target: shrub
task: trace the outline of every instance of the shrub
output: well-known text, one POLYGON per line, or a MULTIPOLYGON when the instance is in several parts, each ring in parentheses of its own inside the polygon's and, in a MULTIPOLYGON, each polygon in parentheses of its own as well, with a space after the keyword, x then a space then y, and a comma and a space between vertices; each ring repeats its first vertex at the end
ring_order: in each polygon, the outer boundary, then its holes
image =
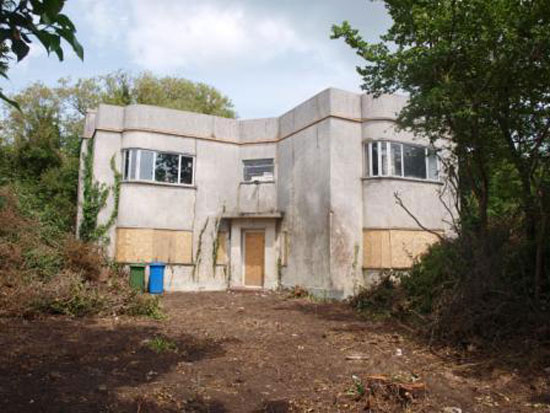
POLYGON ((429 315, 430 323, 429 328, 431 336, 446 342, 455 343, 479 340, 490 341, 501 338, 521 335, 530 336, 539 328, 548 325, 548 309, 537 308, 532 298, 532 279, 533 269, 529 257, 533 248, 520 237, 515 235, 508 225, 493 226, 483 238, 473 233, 468 233, 433 246, 414 266, 408 276, 403 277, 401 286, 412 310, 429 315))
POLYGON ((35 297, 31 300, 29 308, 25 313, 26 316, 35 316, 41 314, 57 314, 78 317, 100 314, 107 307, 108 299, 101 290, 83 280, 77 275, 73 273, 66 273, 59 276, 57 282, 46 285, 44 290, 35 293, 35 297))
POLYGON ((124 314, 132 316, 143 316, 158 320, 164 319, 165 315, 162 310, 160 298, 158 296, 144 295, 132 289, 132 295, 123 309, 124 314))
POLYGON ((24 268, 32 272, 42 279, 50 279, 59 273, 63 266, 63 256, 57 251, 42 247, 39 245, 28 249, 23 253, 24 263, 24 268))
POLYGON ((95 245, 77 240, 73 238, 69 238, 65 243, 63 252, 66 264, 71 270, 81 274, 84 279, 90 281, 99 281, 101 277, 106 271, 103 271, 106 263, 105 259, 102 256, 100 249, 95 245))

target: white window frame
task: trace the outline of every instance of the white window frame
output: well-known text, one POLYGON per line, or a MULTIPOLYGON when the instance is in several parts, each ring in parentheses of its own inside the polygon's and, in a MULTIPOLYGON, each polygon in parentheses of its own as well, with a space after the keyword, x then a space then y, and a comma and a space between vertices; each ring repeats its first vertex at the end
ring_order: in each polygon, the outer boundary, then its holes
POLYGON ((141 182, 153 184, 192 187, 195 185, 196 156, 191 154, 166 151, 158 151, 150 149, 140 148, 125 148, 122 150, 123 154, 123 159, 126 163, 126 153, 128 153, 129 166, 128 171, 128 175, 124 180, 124 173, 123 176, 123 180, 127 182, 141 182), (173 183, 165 182, 156 182, 156 162, 158 153, 177 155, 178 157, 178 173, 177 182, 173 183), (152 179, 140 179, 141 157, 142 151, 148 151, 153 153, 152 172, 152 179), (192 179, 190 184, 181 182, 181 175, 182 157, 191 158, 192 160, 192 179), (134 166, 132 162, 132 157, 130 151, 136 151, 134 178, 130 178, 132 174, 132 169, 134 166))
POLYGON ((432 182, 440 182, 440 162, 438 156, 435 156, 437 178, 429 178, 429 147, 422 145, 418 145, 388 140, 371 140, 366 143, 367 151, 366 151, 368 178, 390 178, 394 177, 413 180, 432 182), (426 174, 425 178, 409 177, 405 176, 404 147, 406 145, 413 146, 424 149, 425 166, 426 174), (391 148, 392 144, 400 145, 401 149, 401 175, 392 174, 392 166, 393 154, 391 148), (378 175, 373 174, 373 145, 377 145, 378 175), (382 159, 382 145, 385 145, 386 151, 386 174, 383 174, 382 159))
POLYGON ((195 156, 188 154, 183 153, 179 153, 178 175, 178 185, 185 186, 193 186, 195 185, 195 181, 196 161, 195 156), (193 161, 192 166, 192 179, 190 184, 185 183, 181 183, 181 171, 182 157, 192 158, 193 161))

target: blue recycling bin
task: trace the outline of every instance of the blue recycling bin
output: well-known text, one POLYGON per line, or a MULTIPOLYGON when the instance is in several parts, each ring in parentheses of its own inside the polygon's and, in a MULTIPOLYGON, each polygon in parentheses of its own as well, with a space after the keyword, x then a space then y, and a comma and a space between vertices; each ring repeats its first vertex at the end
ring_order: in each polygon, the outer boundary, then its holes
POLYGON ((165 264, 160 262, 149 263, 150 272, 149 277, 149 294, 162 294, 163 292, 164 276, 165 264))

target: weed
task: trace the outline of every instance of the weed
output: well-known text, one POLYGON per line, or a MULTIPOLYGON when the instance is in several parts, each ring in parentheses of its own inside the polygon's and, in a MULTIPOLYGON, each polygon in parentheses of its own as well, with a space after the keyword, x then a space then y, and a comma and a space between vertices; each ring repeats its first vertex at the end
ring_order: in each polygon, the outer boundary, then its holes
POLYGON ((365 396, 366 392, 366 388, 362 381, 358 376, 354 375, 352 377, 353 383, 352 387, 348 390, 347 394, 353 397, 357 400, 359 400, 365 396))
POLYGON ((158 354, 165 352, 177 352, 178 348, 176 343, 172 340, 168 338, 163 336, 158 335, 154 337, 154 338, 147 342, 147 347, 151 350, 158 354))
POLYGON ((295 286, 291 288, 288 292, 288 297, 296 299, 301 298, 305 298, 309 296, 309 292, 303 287, 299 285, 295 285, 295 286))

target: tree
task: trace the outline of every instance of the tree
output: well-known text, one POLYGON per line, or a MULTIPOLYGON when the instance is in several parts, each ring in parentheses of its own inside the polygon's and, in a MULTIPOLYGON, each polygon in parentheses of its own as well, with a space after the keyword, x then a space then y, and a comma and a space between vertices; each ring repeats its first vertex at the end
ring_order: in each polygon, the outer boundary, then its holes
POLYGON ((72 85, 70 79, 60 79, 59 93, 63 94, 67 102, 79 115, 84 115, 88 109, 96 107, 100 103, 119 105, 140 104, 146 104, 232 118, 236 116, 231 100, 213 87, 203 83, 196 83, 183 78, 171 77, 156 77, 148 71, 135 76, 123 71, 118 71, 106 75, 78 80, 72 85))
POLYGON ((515 197, 523 218, 526 239, 534 245, 534 295, 539 296, 544 268, 545 243, 548 238, 550 203, 550 38, 550 2, 536 0, 385 0, 386 7, 394 23, 378 43, 368 43, 346 22, 332 28, 332 38, 343 38, 366 62, 366 66, 356 68, 364 81, 363 88, 374 95, 402 90, 409 95, 409 102, 399 116, 400 126, 435 139, 446 138, 459 160, 461 197, 465 198, 472 192, 478 212, 478 229, 482 237, 487 230, 491 200, 497 196, 495 182, 504 164, 519 185, 515 197))
POLYGON ((132 103, 137 103, 148 104, 189 111, 214 115, 232 118, 236 115, 231 102, 228 98, 212 87, 203 83, 195 83, 188 80, 174 77, 169 77, 157 78, 149 72, 145 72, 134 79, 131 95, 132 103))
MULTIPOLYGON (((76 29, 72 21, 62 12, 66 0, 3 0, 0 5, 0 54, 0 75, 7 79, 8 63, 12 55, 16 57, 18 62, 24 59, 29 52, 33 37, 37 39, 45 48, 48 53, 54 52, 61 62, 65 58, 61 40, 65 40, 72 48, 79 58, 83 59, 84 52, 82 47, 75 36, 76 29)), ((17 103, 4 95, 0 90, 0 98, 17 107, 17 103)))

